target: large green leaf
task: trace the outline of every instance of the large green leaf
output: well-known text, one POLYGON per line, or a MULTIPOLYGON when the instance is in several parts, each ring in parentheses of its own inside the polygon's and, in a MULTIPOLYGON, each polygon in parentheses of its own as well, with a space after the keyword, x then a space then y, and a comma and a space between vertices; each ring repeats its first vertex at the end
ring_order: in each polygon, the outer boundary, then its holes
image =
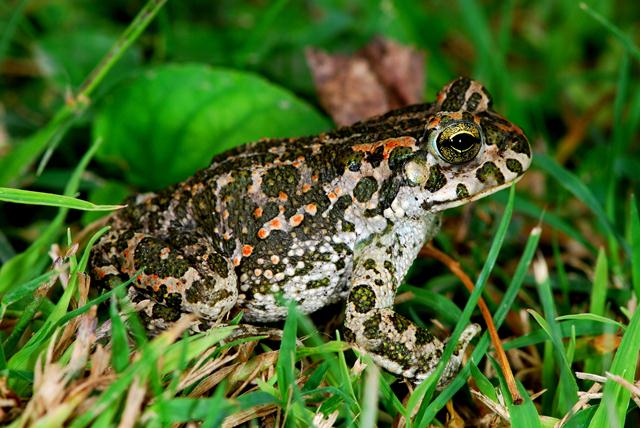
POLYGON ((192 64, 163 66, 149 70, 134 80, 118 88, 104 102, 95 121, 94 134, 103 138, 104 143, 98 155, 98 161, 117 164, 125 169, 127 180, 144 188, 157 189, 186 178, 197 169, 208 165, 213 155, 240 144, 264 137, 298 136, 315 133, 330 128, 330 123, 311 107, 288 92, 253 74, 192 64))

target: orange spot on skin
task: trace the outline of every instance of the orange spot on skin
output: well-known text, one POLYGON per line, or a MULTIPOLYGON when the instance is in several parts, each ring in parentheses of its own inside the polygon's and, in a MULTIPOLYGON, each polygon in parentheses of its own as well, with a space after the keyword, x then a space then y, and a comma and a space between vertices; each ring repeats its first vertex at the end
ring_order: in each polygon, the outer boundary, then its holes
POLYGON ((247 187, 248 194, 249 193, 255 193, 255 186, 253 184, 249 184, 247 187))
POLYGON ((375 152, 379 147, 383 146, 383 155, 384 159, 388 158, 390 153, 394 148, 399 147, 416 147, 416 140, 411 137, 400 137, 398 138, 391 138, 380 141, 373 143, 358 144, 353 146, 353 150, 362 152, 371 153, 375 152))
POLYGON ((268 237, 269 236, 269 232, 267 229, 263 228, 262 228, 258 230, 257 235, 260 239, 264 239, 268 237))
POLYGON ((292 162, 292 166, 293 166, 297 168, 299 168, 301 166, 301 162, 299 161, 294 161, 292 162))
POLYGON ((261 217, 263 214, 263 209, 259 207, 254 210, 254 217, 257 218, 261 217))
POLYGON ((272 264, 278 264, 280 260, 279 256, 275 255, 272 255, 270 259, 271 259, 272 264))
POLYGON ((302 214, 297 214, 293 216, 292 216, 289 222, 292 227, 296 227, 300 225, 304 219, 304 215, 302 214))
POLYGON ((240 258, 236 257, 234 257, 233 262, 234 266, 239 266, 240 262, 240 258))
POLYGON ((224 233, 223 235, 223 239, 228 241, 229 240, 231 239, 231 235, 228 233, 224 233))
POLYGON ((288 200, 288 196, 287 194, 283 192, 279 192, 279 193, 278 197, 280 201, 285 202, 288 200))
POLYGON ((334 193, 339 196, 342 192, 341 188, 337 187, 334 189, 334 193))
POLYGON ((228 210, 224 210, 222 216, 224 220, 228 219, 229 215, 230 215, 228 210))
POLYGON ((305 206, 305 210, 308 214, 313 215, 315 215, 317 212, 317 205, 314 203, 310 203, 305 206))
POLYGON ((273 229, 281 229, 282 225, 280 220, 276 218, 270 221, 270 225, 272 228, 273 229))
POLYGON ((302 192, 305 193, 307 192, 311 189, 311 185, 304 183, 306 184, 303 184, 302 188, 302 192))
POLYGON ((244 257, 248 257, 252 254, 253 248, 251 245, 244 245, 242 248, 242 254, 244 257))
POLYGON ((319 176, 317 175, 312 175, 312 177, 311 177, 313 181, 318 181, 319 176))
POLYGON ((335 193, 333 192, 329 192, 327 196, 331 201, 335 201, 333 200, 337 199, 337 197, 335 193))
POLYGON ((285 209, 284 206, 280 205, 279 208, 279 213, 282 213, 280 214, 284 213, 285 209))

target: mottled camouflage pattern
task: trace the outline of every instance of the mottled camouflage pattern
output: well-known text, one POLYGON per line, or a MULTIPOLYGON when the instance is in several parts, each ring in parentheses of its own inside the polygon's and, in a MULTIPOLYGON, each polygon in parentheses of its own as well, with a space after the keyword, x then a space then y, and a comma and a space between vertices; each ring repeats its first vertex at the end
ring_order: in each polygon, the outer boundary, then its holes
MULTIPOLYGON (((202 321, 196 328, 204 329, 235 311, 244 311, 244 320, 257 323, 284 319, 287 300, 295 300, 307 314, 331 303, 346 299, 345 339, 371 355, 382 367, 416 381, 426 378, 438 362, 444 345, 427 331, 392 310, 396 290, 423 244, 438 232, 438 211, 468 202, 506 187, 522 175, 531 163, 530 147, 521 130, 491 110, 491 98, 479 83, 462 77, 443 88, 435 103, 410 106, 318 136, 290 139, 263 140, 242 146, 215 157, 211 165, 185 181, 157 193, 133 196, 110 220, 111 229, 94 249, 91 263, 94 280, 107 283, 115 277, 125 279, 145 267, 129 291, 150 329, 162 329, 185 313, 197 313, 202 321)), ((447 368, 442 385, 457 371, 466 345, 479 329, 474 324, 466 330, 447 368)))

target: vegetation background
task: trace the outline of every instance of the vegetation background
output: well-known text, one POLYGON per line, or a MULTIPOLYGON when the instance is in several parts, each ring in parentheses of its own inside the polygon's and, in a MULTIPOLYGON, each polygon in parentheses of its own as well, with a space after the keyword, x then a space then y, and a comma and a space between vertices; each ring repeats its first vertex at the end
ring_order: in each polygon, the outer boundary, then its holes
MULTIPOLYGON (((292 426, 372 426, 433 424, 499 426, 511 421, 514 426, 640 426, 637 362, 640 343, 640 225, 634 192, 639 187, 640 62, 640 7, 636 1, 393 1, 161 1, 6 0, 0 3, 0 187, 0 213, 0 422, 14 426, 163 425, 196 421, 206 426, 269 423, 292 426), (488 302, 499 328, 526 402, 514 406, 483 336, 459 379, 440 393, 428 381, 416 390, 353 353, 334 335, 337 323, 314 317, 328 335, 318 336, 307 318, 291 313, 281 342, 218 344, 230 330, 222 328, 207 335, 181 338, 180 327, 156 338, 147 338, 127 309, 121 287, 105 295, 87 294, 86 249, 72 244, 82 238, 82 229, 111 207, 85 203, 116 204, 131 192, 154 190, 187 177, 224 149, 259 138, 313 134, 333 127, 319 106, 303 51, 310 46, 347 54, 360 48, 378 34, 426 51, 426 100, 432 100, 444 83, 462 74, 482 81, 493 95, 496 109, 525 130, 534 148, 534 164, 513 195, 506 192, 449 213, 436 245, 460 262, 488 302), (96 343, 96 326, 110 322, 113 335, 96 343), (304 347, 295 347, 296 329, 310 336, 304 347)), ((479 318, 474 301, 447 269, 431 259, 417 261, 403 289, 400 309, 419 322, 437 319, 443 336, 479 318)))

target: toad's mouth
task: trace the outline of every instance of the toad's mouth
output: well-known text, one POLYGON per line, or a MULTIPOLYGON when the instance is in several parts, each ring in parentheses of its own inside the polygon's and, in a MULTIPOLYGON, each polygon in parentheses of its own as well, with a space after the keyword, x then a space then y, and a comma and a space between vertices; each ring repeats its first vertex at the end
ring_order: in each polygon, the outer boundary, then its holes
POLYGON ((440 201, 434 201, 431 205, 430 212, 439 212, 475 201, 484 197, 502 190, 515 184, 522 178, 522 174, 511 181, 506 183, 486 188, 467 197, 440 201))

